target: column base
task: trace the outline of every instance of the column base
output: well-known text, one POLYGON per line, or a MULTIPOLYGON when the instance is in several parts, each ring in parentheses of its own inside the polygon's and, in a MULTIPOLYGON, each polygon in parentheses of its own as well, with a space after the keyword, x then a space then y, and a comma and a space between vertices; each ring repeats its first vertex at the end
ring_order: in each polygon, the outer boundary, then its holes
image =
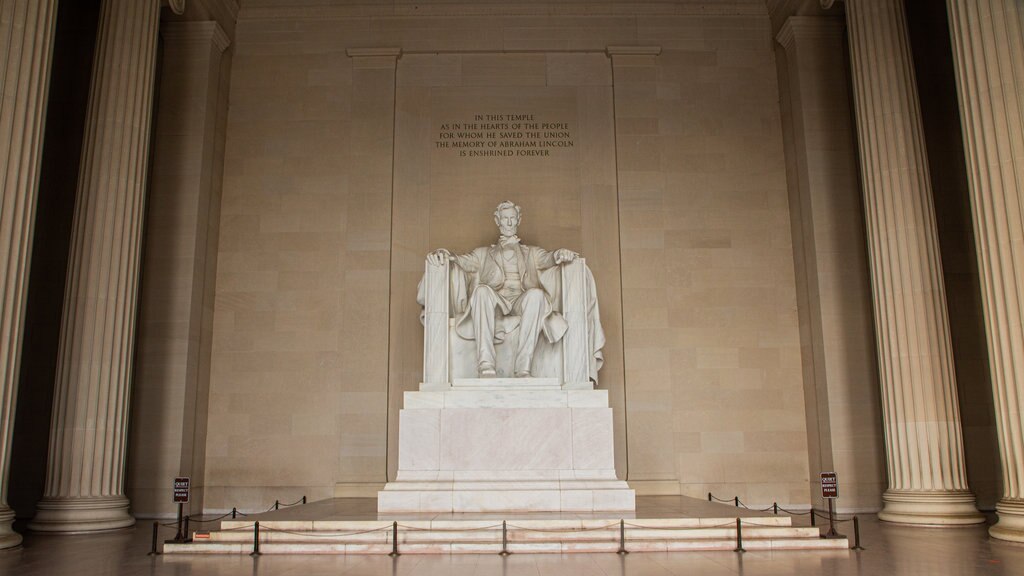
POLYGON ((12 525, 15 518, 14 511, 5 505, 0 505, 0 550, 16 547, 22 543, 22 536, 13 530, 12 525))
POLYGON ((1024 543, 1024 500, 1018 499, 1005 499, 999 501, 996 506, 998 522, 989 528, 989 533, 991 537, 1001 540, 1024 543))
POLYGON ((954 526, 979 524, 985 522, 985 517, 977 510, 974 495, 968 491, 945 491, 887 490, 883 495, 883 510, 878 513, 879 519, 888 522, 932 526, 954 526))
POLYGON ((129 501, 126 496, 111 497, 45 498, 37 504, 37 515, 27 526, 33 531, 53 533, 76 533, 114 530, 135 525, 135 519, 128 513, 129 501))

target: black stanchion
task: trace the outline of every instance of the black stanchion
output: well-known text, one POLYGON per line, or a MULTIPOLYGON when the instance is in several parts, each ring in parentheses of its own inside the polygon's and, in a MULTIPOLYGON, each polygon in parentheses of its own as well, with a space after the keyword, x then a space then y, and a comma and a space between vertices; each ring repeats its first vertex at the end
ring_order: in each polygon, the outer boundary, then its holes
POLYGON ((393 521, 393 525, 392 544, 393 542, 392 551, 388 556, 395 557, 400 555, 398 548, 398 525, 397 521, 393 521))
POLYGON ((835 514, 834 499, 830 498, 828 500, 828 512, 829 528, 824 537, 828 539, 833 539, 844 538, 845 536, 837 532, 835 521, 835 514))
POLYGON ((741 506, 740 505, 739 497, 735 495, 734 500, 734 505, 737 507, 741 506))
POLYGON ((307 497, 304 495, 301 500, 303 505, 305 505, 307 502, 307 497))
POLYGON ((778 513, 779 508, 777 502, 773 502, 773 514, 777 515, 778 513))
POLYGON ((813 506, 810 510, 810 523, 812 527, 816 527, 816 512, 813 506))
POLYGON ((183 503, 179 502, 177 505, 177 518, 176 516, 177 531, 175 536, 174 541, 179 542, 184 539, 183 524, 183 503))
POLYGON ((502 525, 502 549, 500 553, 501 556, 506 556, 510 554, 508 550, 507 529, 507 522, 503 520, 502 525))
POLYGON ((859 519, 857 516, 853 516, 854 534, 854 546, 850 549, 855 550, 862 550, 866 549, 861 546, 859 519))
POLYGON ((279 500, 275 500, 274 507, 274 511, 279 510, 280 504, 279 500))
POLYGON ((259 521, 255 521, 254 526, 254 531, 253 550, 250 556, 256 557, 261 555, 260 548, 260 534, 259 521))
POLYGON ((733 550, 738 553, 744 553, 745 549, 743 548, 742 537, 742 522, 740 518, 736 518, 736 548, 733 550))
POLYGON ((159 523, 155 521, 153 523, 152 535, 151 550, 147 555, 159 555, 158 548, 158 537, 159 523))
POLYGON ((189 529, 190 515, 186 515, 184 518, 183 538, 182 541, 185 542, 190 542, 193 540, 189 536, 189 529))
POLYGON ((710 503, 712 500, 712 493, 710 492, 708 492, 708 494, 707 498, 710 503))
POLYGON ((620 535, 619 548, 617 552, 619 555, 629 554, 625 546, 625 532, 624 519, 620 519, 620 535))
POLYGON ((235 507, 233 507, 231 513, 232 520, 233 519, 235 519, 237 515, 237 508, 235 507))

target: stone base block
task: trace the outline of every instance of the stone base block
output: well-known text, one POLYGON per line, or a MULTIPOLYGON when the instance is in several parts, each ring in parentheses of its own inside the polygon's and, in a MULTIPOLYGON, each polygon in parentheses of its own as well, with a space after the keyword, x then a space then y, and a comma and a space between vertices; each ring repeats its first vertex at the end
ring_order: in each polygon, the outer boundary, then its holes
POLYGON ((970 492, 948 491, 911 491, 889 490, 883 494, 884 509, 877 514, 880 520, 896 523, 932 526, 947 526, 979 524, 985 521, 984 516, 977 510, 974 496, 970 492))
POLYGON ((1024 543, 1024 501, 1020 500, 1011 500, 1005 499, 998 502, 996 506, 998 518, 998 522, 989 528, 989 534, 994 538, 1007 541, 1024 543))
POLYGON ((635 509, 635 492, 615 476, 611 409, 606 391, 548 389, 549 383, 539 378, 514 380, 492 388, 487 381, 474 381, 474 386, 453 386, 450 390, 406 392, 399 425, 399 468, 396 482, 388 483, 378 495, 379 512, 460 512, 631 511, 635 509))
POLYGON ((597 481, 550 481, 434 482, 391 482, 378 495, 378 512, 384 513, 504 512, 545 511, 578 512, 631 512, 635 510, 635 493, 625 482, 616 480, 597 481))
POLYGON ((128 497, 114 497, 72 498, 46 498, 37 503, 37 514, 28 526, 31 530, 39 532, 78 533, 114 530, 135 525, 135 518, 128 513, 129 507, 128 497))
POLYGON ((0 550, 15 547, 21 544, 22 540, 22 536, 16 532, 13 531, 12 524, 15 518, 15 515, 12 509, 4 505, 0 505, 0 550))

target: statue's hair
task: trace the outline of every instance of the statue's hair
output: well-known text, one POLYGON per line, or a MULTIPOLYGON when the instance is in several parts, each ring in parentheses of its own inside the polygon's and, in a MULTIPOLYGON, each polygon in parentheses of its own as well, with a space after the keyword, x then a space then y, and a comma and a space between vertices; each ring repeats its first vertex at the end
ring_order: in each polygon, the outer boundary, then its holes
POLYGON ((501 211, 508 208, 514 208, 517 215, 517 219, 521 220, 521 208, 513 202, 507 200, 500 203, 495 210, 494 215, 496 218, 499 217, 501 211))

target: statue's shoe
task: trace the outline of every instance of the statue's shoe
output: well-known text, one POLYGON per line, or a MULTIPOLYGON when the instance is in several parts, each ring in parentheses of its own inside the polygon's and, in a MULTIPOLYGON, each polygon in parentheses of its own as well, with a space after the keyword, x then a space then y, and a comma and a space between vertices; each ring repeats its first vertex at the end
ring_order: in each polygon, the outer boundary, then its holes
POLYGON ((516 377, 514 378, 530 378, 532 374, 528 371, 522 371, 520 372, 516 372, 514 376, 516 377))
POLYGON ((482 364, 479 368, 479 374, 481 378, 495 377, 497 374, 494 366, 487 364, 482 364))

